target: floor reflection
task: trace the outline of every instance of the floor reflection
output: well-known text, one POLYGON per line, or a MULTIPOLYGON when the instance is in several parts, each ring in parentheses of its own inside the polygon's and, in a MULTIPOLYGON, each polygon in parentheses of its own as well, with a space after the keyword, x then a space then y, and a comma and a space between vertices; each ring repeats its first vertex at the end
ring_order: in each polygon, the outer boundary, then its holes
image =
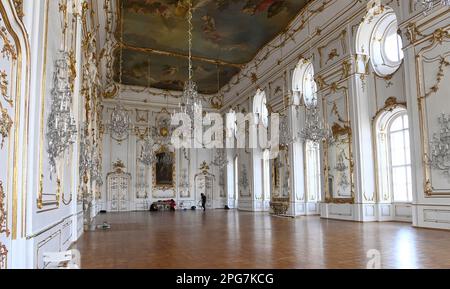
POLYGON ((302 217, 297 219, 272 217, 264 213, 255 213, 218 210, 204 213, 192 211, 159 213, 142 212, 107 214, 98 216, 96 223, 109 222, 112 230, 90 232, 84 234, 75 246, 82 252, 82 268, 268 268, 366 268, 371 259, 367 255, 372 249, 380 252, 381 268, 450 268, 450 232, 418 229, 412 228, 410 224, 400 223, 358 223, 320 219, 319 217, 302 217))

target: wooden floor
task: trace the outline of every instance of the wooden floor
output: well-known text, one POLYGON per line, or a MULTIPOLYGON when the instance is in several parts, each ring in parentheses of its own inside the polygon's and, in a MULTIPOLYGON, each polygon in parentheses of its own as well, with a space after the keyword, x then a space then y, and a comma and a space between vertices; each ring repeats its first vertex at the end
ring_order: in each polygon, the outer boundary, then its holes
POLYGON ((323 220, 317 217, 304 217, 296 219, 273 217, 260 213, 249 213, 217 210, 219 211, 195 212, 191 211, 156 213, 144 212, 107 214, 98 216, 96 222, 101 224, 104 220, 111 224, 111 230, 85 233, 74 247, 81 251, 83 268, 188 268, 193 269, 216 268, 258 268, 262 269, 281 268, 367 268, 367 252, 372 249, 380 250, 382 268, 450 268, 450 232, 411 228, 411 224, 393 223, 358 223, 328 220, 323 220))

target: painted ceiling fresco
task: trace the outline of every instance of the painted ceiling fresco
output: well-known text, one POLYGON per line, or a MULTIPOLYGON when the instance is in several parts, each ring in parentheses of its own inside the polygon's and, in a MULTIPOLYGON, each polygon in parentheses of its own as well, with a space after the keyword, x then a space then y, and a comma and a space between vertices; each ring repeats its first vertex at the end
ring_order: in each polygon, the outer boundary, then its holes
MULTIPOLYGON (((200 93, 210 94, 217 92, 217 74, 220 70, 220 86, 226 85, 233 76, 239 72, 241 66, 251 61, 259 50, 285 28, 306 4, 308 0, 193 0, 194 13, 193 54, 196 58, 194 65, 194 79, 198 84, 200 93), (216 64, 215 60, 219 60, 220 65, 216 64)), ((183 84, 187 77, 187 24, 188 0, 118 0, 123 10, 120 14, 123 19, 123 43, 127 48, 123 50, 123 83, 131 85, 145 86, 150 85, 157 88, 172 90, 182 90, 183 84)), ((115 37, 121 37, 120 24, 115 37)), ((116 80, 119 66, 116 62, 116 80)))

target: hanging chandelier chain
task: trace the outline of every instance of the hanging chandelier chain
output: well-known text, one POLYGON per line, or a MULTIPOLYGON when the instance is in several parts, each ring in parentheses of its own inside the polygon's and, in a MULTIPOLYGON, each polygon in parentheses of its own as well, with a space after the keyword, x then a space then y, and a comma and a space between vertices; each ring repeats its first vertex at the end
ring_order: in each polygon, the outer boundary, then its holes
POLYGON ((192 80, 193 74, 192 55, 192 45, 193 31, 192 18, 193 20, 192 7, 192 2, 193 1, 189 0, 189 5, 188 14, 187 19, 188 17, 188 45, 189 53, 188 57, 189 65, 188 71, 189 69, 189 82, 193 81, 192 80))
POLYGON ((120 42, 120 46, 119 65, 119 82, 120 88, 119 87, 120 92, 122 90, 123 72, 123 53, 124 41, 123 43, 124 37, 124 1, 122 1, 121 14, 121 24, 120 31, 121 29, 120 42))

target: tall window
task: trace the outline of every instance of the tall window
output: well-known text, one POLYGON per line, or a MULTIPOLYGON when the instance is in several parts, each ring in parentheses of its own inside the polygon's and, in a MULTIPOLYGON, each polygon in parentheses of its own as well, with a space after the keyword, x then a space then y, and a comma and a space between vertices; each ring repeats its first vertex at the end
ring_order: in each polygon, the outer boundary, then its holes
POLYGON ((253 112, 255 115, 255 123, 257 124, 261 124, 265 127, 267 128, 269 124, 269 113, 267 107, 267 100, 265 92, 258 89, 258 90, 254 98, 253 105, 253 112))
POLYGON ((378 189, 380 197, 382 201, 405 202, 412 202, 412 196, 411 159, 410 150, 409 127, 407 112, 405 108, 400 107, 396 107, 380 114, 376 119, 377 142, 376 147, 377 152, 378 176, 378 189))
POLYGON ((298 64, 294 72, 293 77, 294 104, 298 105, 300 102, 301 97, 307 105, 317 101, 317 85, 314 79, 314 69, 313 64, 309 61, 302 59, 298 64))
POLYGON ((306 185, 307 195, 308 201, 320 201, 321 190, 320 175, 320 150, 318 144, 307 140, 306 145, 306 185))
POLYGON ((237 155, 234 159, 234 186, 235 196, 235 200, 238 201, 239 197, 239 170, 238 157, 237 155))
POLYGON ((271 177, 270 168, 270 150, 265 150, 263 154, 263 160, 262 158, 263 166, 263 177, 264 185, 263 183, 264 195, 264 199, 266 200, 270 200, 271 196, 271 186, 270 175, 271 177))
POLYGON ((408 117, 405 111, 393 117, 390 123, 388 140, 390 161, 390 170, 392 177, 391 187, 394 201, 397 202, 412 202, 411 162, 409 134, 408 117))
MULTIPOLYGON (((314 79, 314 69, 313 64, 309 61, 303 59, 299 61, 293 75, 294 104, 300 104, 302 98, 305 104, 313 104, 317 102, 317 85, 314 79)), ((320 167, 320 145, 309 141, 305 142, 305 170, 304 174, 306 186, 307 198, 310 202, 320 201, 321 190, 320 167)), ((300 163, 300 159, 295 161, 300 163)))

